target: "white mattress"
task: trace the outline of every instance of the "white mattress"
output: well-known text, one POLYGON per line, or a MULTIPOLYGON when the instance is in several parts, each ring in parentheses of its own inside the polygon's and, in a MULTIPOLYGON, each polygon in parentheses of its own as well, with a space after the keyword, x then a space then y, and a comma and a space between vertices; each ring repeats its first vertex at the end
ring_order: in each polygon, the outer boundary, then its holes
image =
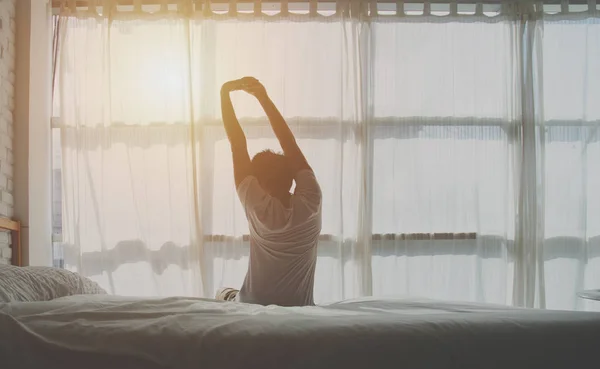
POLYGON ((600 314, 512 309, 502 307, 409 300, 369 300, 351 301, 318 307, 289 308, 256 306, 190 298, 140 299, 98 295, 94 296, 73 296, 46 302, 0 304, 0 368, 116 369, 191 368, 437 368, 506 368, 599 368, 596 351, 600 350, 600 314))

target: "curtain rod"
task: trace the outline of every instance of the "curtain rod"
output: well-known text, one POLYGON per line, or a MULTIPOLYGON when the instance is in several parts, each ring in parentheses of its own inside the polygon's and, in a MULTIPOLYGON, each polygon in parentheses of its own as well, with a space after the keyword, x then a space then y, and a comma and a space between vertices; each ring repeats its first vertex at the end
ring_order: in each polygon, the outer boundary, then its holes
MULTIPOLYGON (((406 4, 417 3, 417 4, 426 2, 432 4, 447 4, 451 2, 461 4, 500 4, 510 2, 522 2, 523 0, 435 0, 408 0, 403 2, 406 4)), ((67 7, 74 1, 72 0, 52 0, 52 8, 60 8, 63 2, 67 7)), ((165 3, 165 0, 143 0, 140 2, 145 5, 160 5, 165 3)), ((76 7, 86 7, 90 5, 90 0, 74 0, 76 7)), ((136 0, 117 0, 117 5, 129 6, 133 6, 136 0)), ((575 5, 589 5, 589 0, 569 0, 568 3, 575 5)), ((543 4, 556 5, 560 5, 563 0, 543 0, 543 4)), ((232 0, 210 0, 210 3, 217 4, 229 4, 232 0)), ((289 3, 309 3, 311 0, 288 0, 289 3)), ((255 3, 257 0, 235 0, 236 3, 255 3)), ((280 3, 282 0, 260 0, 261 3, 280 3)), ((397 3, 397 0, 375 0, 379 3, 397 3)), ((179 4, 182 0, 166 0, 167 4, 179 4)), ((337 0, 318 0, 319 3, 335 3, 337 0)), ((193 3, 202 4, 207 0, 192 0, 193 3)), ((534 2, 536 0, 524 0, 530 2, 534 2)), ((97 0, 96 4, 100 5, 97 0)), ((371 0, 363 0, 367 2, 371 0)))

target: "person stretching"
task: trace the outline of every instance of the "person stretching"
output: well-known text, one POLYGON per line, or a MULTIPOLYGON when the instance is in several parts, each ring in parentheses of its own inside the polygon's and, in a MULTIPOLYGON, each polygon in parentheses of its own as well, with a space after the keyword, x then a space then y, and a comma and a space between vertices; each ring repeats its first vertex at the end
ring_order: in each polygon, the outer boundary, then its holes
POLYGON ((251 76, 225 83, 221 90, 222 115, 226 132, 231 145, 235 184, 249 224, 250 242, 249 266, 241 290, 225 289, 217 293, 218 299, 265 305, 295 306, 314 305, 313 292, 318 240, 321 230, 321 190, 314 173, 298 145, 294 136, 283 117, 269 97, 263 85, 251 76), (233 91, 244 91, 256 97, 263 108, 283 151, 283 155, 267 150, 260 152, 250 159, 245 135, 237 119, 230 96, 233 91), (296 184, 294 194, 289 193, 294 180, 296 184))

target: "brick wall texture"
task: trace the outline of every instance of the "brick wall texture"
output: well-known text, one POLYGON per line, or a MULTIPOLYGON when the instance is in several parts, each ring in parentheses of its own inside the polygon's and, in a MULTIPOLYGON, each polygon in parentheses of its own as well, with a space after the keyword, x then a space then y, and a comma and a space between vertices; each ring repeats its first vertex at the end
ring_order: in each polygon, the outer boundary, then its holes
MULTIPOLYGON (((13 140, 14 136, 13 123, 14 101, 15 71, 15 60, 16 56, 15 45, 16 24, 15 12, 16 0, 0 0, 0 217, 13 217, 13 140)), ((6 232, 0 232, 0 264, 9 264, 11 259, 10 234, 6 232)))

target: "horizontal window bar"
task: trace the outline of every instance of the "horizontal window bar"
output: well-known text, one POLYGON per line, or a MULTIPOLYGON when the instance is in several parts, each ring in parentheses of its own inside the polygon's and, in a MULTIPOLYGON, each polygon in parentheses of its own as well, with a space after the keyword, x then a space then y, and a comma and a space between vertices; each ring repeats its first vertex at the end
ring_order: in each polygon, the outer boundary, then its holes
MULTIPOLYGON (((477 234, 472 232, 465 232, 461 233, 414 233, 392 234, 372 234, 372 240, 376 241, 385 240, 473 240, 477 239, 477 234)), ((220 235, 205 235, 203 240, 210 242, 220 242, 240 240, 247 243, 250 239, 250 235, 244 235, 240 237, 220 235)), ((340 238, 336 236, 327 234, 323 234, 319 236, 319 241, 325 242, 330 241, 335 241, 340 238)))
MULTIPOLYGON (((468 232, 464 233, 419 233, 397 234, 376 234, 372 235, 372 240, 376 241, 385 240, 473 240, 477 239, 477 233, 468 232)), ((204 242, 228 242, 238 241, 249 242, 250 236, 246 234, 240 237, 221 235, 204 235, 204 242)), ((328 234, 323 234, 319 236, 319 241, 324 242, 330 242, 339 239, 339 237, 328 234)), ((62 234, 52 234, 52 241, 56 243, 62 242, 62 234)))

